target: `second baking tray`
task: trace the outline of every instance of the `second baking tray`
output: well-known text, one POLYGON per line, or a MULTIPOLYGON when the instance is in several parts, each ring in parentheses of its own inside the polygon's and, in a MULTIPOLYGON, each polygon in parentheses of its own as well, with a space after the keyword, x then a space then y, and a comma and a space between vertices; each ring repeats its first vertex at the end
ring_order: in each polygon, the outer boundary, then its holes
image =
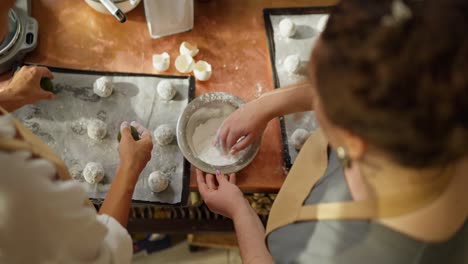
MULTIPOLYGON (((306 67, 313 47, 320 33, 317 27, 319 21, 329 14, 331 7, 308 7, 304 8, 284 8, 264 9, 263 13, 269 47, 269 50, 275 88, 280 88, 306 81, 306 67), (286 72, 282 65, 285 58, 289 55, 297 54, 301 59, 301 69, 298 74, 290 74, 286 72), (296 24, 296 32, 294 36, 290 38, 283 37, 279 32, 279 22, 285 18, 289 18, 296 24)), ((280 123, 283 147, 283 154, 285 169, 290 169, 298 153, 296 149, 289 144, 289 139, 294 131, 298 128, 303 128, 309 131, 314 131, 317 127, 314 112, 303 112, 280 117, 280 123)))

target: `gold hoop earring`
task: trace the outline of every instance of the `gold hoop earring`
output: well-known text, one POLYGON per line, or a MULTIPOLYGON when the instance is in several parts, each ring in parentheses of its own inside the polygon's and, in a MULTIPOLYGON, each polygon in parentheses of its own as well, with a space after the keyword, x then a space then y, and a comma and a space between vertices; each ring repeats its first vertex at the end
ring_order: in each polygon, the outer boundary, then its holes
POLYGON ((351 160, 348 155, 346 150, 345 149, 345 148, 340 146, 336 149, 337 155, 340 160, 341 163, 344 168, 350 168, 351 166, 351 160))

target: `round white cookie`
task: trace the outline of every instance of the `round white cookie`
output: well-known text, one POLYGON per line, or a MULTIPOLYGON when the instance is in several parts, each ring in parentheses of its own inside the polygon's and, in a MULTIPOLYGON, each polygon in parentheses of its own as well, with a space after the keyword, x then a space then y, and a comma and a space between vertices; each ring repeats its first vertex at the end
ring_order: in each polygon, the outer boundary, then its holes
POLYGON ((169 178, 167 175, 160 171, 154 171, 149 175, 148 180, 148 186, 152 192, 156 192, 158 193, 163 191, 166 190, 169 185, 169 178))
POLYGON ((301 65, 301 63, 299 55, 295 54, 294 54, 286 57, 283 63, 284 68, 288 73, 293 74, 298 73, 301 65))
POLYGON ((285 18, 281 20, 279 24, 279 28, 280 34, 284 37, 292 37, 296 32, 296 28, 295 24, 292 20, 288 18, 285 18))
POLYGON ((299 128, 294 131, 289 141, 289 142, 296 150, 300 150, 309 137, 311 133, 305 129, 299 128))
POLYGON ((107 134, 107 124, 102 121, 98 119, 93 119, 88 122, 87 129, 87 133, 90 138, 96 140, 101 140, 105 138, 107 134))
POLYGON ((101 77, 96 80, 93 85, 93 89, 94 93, 101 97, 108 97, 112 94, 113 90, 113 84, 110 78, 105 76, 103 77, 101 77))
POLYGON ((164 124, 165 125, 160 125, 154 132, 154 137, 158 144, 162 146, 167 145, 168 145, 174 140, 175 136, 175 129, 168 125, 164 124))
POLYGON ((104 178, 105 174, 104 168, 103 167, 101 163, 94 162, 90 162, 88 163, 87 163, 83 171, 83 176, 86 182, 90 183, 91 184, 96 184, 100 182, 104 178))
POLYGON ((173 99, 176 94, 176 90, 170 81, 166 80, 163 80, 159 82, 157 86, 157 90, 159 97, 166 101, 169 101, 173 99))

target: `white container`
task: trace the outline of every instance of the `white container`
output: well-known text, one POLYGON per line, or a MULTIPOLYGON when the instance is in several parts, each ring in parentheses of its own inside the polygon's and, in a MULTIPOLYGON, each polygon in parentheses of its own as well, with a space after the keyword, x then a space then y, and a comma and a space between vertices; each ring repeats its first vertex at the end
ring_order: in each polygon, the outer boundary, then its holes
POLYGON ((150 34, 152 38, 158 38, 191 30, 194 24, 194 4, 193 0, 144 0, 146 18, 150 34))

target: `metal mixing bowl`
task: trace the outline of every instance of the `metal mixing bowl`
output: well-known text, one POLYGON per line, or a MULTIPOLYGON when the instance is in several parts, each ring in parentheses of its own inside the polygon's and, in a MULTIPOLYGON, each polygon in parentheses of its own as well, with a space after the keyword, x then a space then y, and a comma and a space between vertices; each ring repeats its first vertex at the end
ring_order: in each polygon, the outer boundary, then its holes
POLYGON ((219 92, 203 94, 188 104, 179 118, 177 126, 177 139, 179 147, 182 153, 189 162, 196 167, 205 172, 213 174, 218 170, 226 174, 237 172, 249 165, 258 153, 261 142, 260 138, 250 146, 239 160, 232 164, 224 166, 215 166, 207 163, 197 157, 197 155, 193 149, 192 136, 196 127, 205 122, 212 117, 200 117, 201 109, 211 109, 223 111, 222 116, 226 116, 238 108, 245 103, 243 100, 236 96, 227 93, 219 92), (228 113, 226 109, 233 109, 228 113), (197 118, 191 118, 197 115, 197 118))

